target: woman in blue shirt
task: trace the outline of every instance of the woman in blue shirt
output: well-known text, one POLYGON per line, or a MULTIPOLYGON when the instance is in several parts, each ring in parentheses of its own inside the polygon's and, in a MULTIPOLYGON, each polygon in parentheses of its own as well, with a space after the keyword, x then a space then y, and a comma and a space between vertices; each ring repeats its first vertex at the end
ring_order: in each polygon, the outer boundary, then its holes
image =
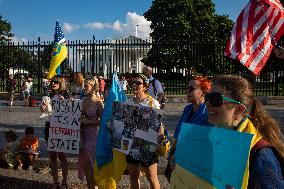
POLYGON ((185 107, 182 115, 178 123, 175 131, 173 135, 174 139, 170 153, 169 158, 169 162, 165 171, 165 175, 167 178, 169 182, 170 180, 171 174, 174 168, 174 159, 173 154, 174 156, 176 140, 178 140, 178 136, 180 132, 182 125, 182 123, 188 123, 208 126, 208 114, 205 103, 205 94, 209 92, 211 88, 211 81, 205 77, 201 76, 195 76, 189 83, 187 87, 187 100, 190 104, 185 107))

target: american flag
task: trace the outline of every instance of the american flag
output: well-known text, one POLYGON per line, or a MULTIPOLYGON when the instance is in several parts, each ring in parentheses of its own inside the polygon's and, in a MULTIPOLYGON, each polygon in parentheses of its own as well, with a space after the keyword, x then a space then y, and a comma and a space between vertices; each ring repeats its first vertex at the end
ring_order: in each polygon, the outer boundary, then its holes
POLYGON ((60 43, 60 44, 65 42, 65 40, 63 32, 59 22, 57 18, 56 23, 54 38, 54 42, 56 43, 60 43))
POLYGON ((242 11, 238 17, 236 22, 231 32, 231 35, 227 43, 225 50, 225 56, 226 56, 239 61, 257 76, 267 61, 273 48, 273 47, 284 32, 284 11, 282 5, 279 0, 251 0, 242 11))

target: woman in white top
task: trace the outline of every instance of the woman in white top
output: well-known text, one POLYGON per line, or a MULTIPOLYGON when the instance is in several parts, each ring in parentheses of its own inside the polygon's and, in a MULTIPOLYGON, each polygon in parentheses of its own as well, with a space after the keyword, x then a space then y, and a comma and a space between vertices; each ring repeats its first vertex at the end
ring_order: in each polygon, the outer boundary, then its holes
MULTIPOLYGON (((140 180, 139 182, 140 171, 146 172, 145 173, 147 178, 150 183, 150 185, 151 189, 159 189, 160 187, 157 174, 157 168, 158 156, 154 155, 150 164, 146 165, 146 164, 140 161, 135 159, 129 155, 128 154, 126 158, 127 162, 127 168, 129 172, 130 177, 130 181, 131 187, 129 188, 134 188, 139 189, 140 187, 140 180)), ((142 74, 141 74, 134 78, 133 83, 133 88, 134 98, 131 98, 127 101, 130 103, 139 104, 139 105, 152 107, 158 109, 160 109, 160 105, 158 101, 153 98, 146 93, 148 86, 146 82, 147 78, 142 74)))

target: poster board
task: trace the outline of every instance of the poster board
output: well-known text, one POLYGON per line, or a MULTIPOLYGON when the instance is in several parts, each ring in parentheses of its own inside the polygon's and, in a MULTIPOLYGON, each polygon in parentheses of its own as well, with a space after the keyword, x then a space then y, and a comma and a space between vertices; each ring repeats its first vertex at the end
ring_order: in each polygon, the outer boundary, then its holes
POLYGON ((113 110, 112 117, 107 123, 110 132, 112 144, 112 148, 131 156, 135 159, 139 160, 147 164, 151 162, 152 158, 156 151, 157 145, 157 139, 160 129, 161 122, 162 118, 162 111, 150 107, 144 106, 133 105, 126 102, 114 102, 113 106, 113 110))
POLYGON ((80 123, 79 119, 81 116, 82 104, 82 100, 70 100, 66 99, 62 100, 52 99, 52 113, 50 119, 50 126, 49 131, 48 146, 47 150, 50 151, 61 152, 75 154, 79 154, 80 132, 80 123))
POLYGON ((252 136, 251 134, 238 132, 237 131, 220 128, 195 125, 186 123, 183 123, 178 140, 175 155, 175 160, 177 166, 172 175, 170 188, 200 188, 201 185, 203 189, 220 188, 225 188, 229 185, 235 188, 241 188, 244 173, 248 158, 252 136))

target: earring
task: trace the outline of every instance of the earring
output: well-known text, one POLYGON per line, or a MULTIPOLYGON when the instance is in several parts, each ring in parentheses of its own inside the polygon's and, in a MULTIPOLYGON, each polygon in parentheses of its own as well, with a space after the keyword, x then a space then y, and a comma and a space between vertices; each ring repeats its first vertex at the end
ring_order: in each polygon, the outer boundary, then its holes
POLYGON ((237 127, 239 123, 240 122, 236 119, 235 119, 232 124, 234 127, 237 127))

